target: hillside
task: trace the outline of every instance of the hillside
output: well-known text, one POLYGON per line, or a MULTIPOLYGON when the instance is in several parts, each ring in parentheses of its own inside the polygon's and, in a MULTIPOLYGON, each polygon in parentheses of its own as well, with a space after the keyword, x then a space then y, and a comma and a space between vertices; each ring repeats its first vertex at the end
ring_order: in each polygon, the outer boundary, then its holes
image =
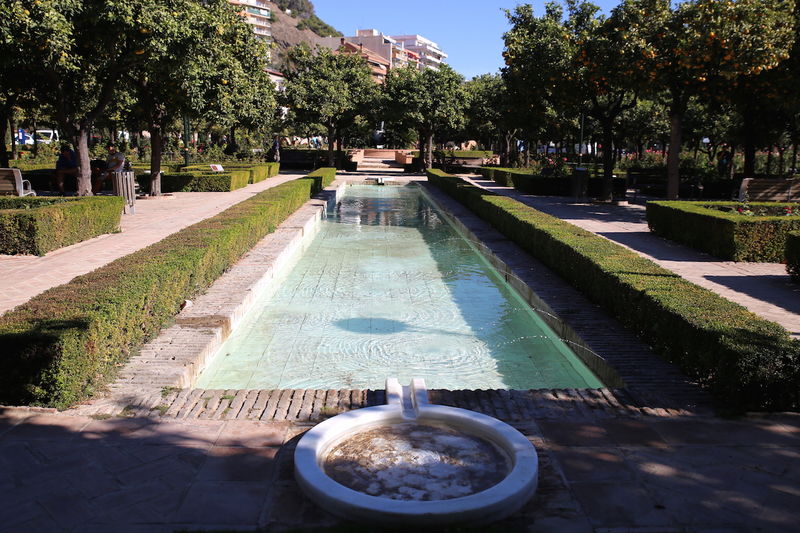
POLYGON ((272 64, 278 71, 282 69, 287 49, 304 42, 313 47, 320 42, 320 37, 330 35, 341 35, 341 33, 325 23, 316 16, 313 5, 309 0, 279 0, 275 2, 266 2, 273 12, 272 33, 274 43, 272 64), (291 9, 291 15, 286 13, 285 9, 291 9))

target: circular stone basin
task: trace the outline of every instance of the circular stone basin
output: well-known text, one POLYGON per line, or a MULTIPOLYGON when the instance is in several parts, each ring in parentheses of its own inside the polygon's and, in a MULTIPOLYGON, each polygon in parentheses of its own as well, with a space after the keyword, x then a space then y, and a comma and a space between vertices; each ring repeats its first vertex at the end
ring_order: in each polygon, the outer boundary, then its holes
POLYGON ((386 426, 378 426, 346 437, 333 445, 325 455, 322 466, 326 475, 343 486, 373 496, 408 501, 448 500, 478 493, 498 484, 507 476, 511 469, 511 460, 505 452, 488 440, 443 426, 428 425, 410 422, 386 426))
POLYGON ((494 418, 478 413, 457 408, 420 402, 413 418, 404 416, 404 410, 397 404, 364 408, 338 415, 315 426, 299 440, 295 453, 295 476, 301 489, 316 503, 326 510, 342 518, 383 526, 454 524, 480 525, 505 518, 523 506, 535 494, 538 477, 538 458, 535 449, 528 439, 510 426, 494 418), (486 458, 487 464, 478 465, 478 457, 486 458), (455 466, 467 469, 457 473, 455 466))

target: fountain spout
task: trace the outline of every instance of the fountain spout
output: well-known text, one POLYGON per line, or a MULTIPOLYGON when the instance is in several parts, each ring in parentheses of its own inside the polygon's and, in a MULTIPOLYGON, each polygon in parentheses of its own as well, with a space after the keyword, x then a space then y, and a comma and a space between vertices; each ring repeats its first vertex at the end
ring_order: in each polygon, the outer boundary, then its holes
POLYGON ((413 420, 417 419, 420 409, 429 404, 427 390, 424 379, 418 378, 414 378, 409 386, 402 386, 397 378, 387 378, 386 383, 386 387, 387 405, 395 406, 401 410, 403 419, 409 420, 413 420))

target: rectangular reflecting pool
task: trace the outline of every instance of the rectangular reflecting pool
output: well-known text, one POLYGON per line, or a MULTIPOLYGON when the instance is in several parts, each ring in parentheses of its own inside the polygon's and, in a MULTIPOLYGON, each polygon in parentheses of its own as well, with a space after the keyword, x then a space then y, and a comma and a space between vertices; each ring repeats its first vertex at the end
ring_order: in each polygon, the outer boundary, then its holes
POLYGON ((196 383, 197 388, 222 389, 382 389, 388 376, 407 382, 414 377, 424 378, 429 388, 464 389, 592 388, 604 386, 471 245, 449 223, 417 186, 385 186, 351 185, 307 250, 271 295, 263 297, 223 345, 196 383))

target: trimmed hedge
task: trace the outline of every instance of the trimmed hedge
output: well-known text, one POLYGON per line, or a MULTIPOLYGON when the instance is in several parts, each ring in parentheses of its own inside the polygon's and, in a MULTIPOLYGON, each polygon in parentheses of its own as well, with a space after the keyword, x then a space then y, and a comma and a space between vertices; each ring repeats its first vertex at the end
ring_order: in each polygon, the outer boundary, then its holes
POLYGON ((208 219, 184 229, 152 245, 43 293, 0 318, 0 404, 35 404, 64 408, 89 396, 113 377, 116 369, 149 338, 153 336, 178 313, 182 302, 202 292, 229 267, 336 176, 333 170, 286 183, 260 193, 208 219))
POLYGON ((119 197, 43 198, 32 197, 0 197, 0 254, 26 254, 43 255, 50 251, 83 241, 100 235, 119 231, 124 199, 119 197))
POLYGON ((787 235, 786 244, 785 255, 787 263, 787 271, 790 275, 793 281, 800 283, 800 232, 791 232, 787 235))
MULTIPOLYGON (((573 196, 572 181, 570 177, 558 177, 535 175, 531 170, 499 167, 480 167, 480 174, 485 178, 494 181, 499 185, 512 187, 523 193, 544 196, 573 196)), ((587 195, 591 197, 602 197, 603 178, 588 178, 587 195)), ((614 198, 622 198, 626 197, 627 182, 626 178, 613 178, 612 193, 614 198)))
POLYGON ((454 197, 607 310, 644 339, 661 355, 674 362, 708 388, 722 407, 739 411, 750 409, 797 409, 800 405, 800 341, 791 340, 786 330, 777 324, 764 320, 740 306, 685 280, 622 246, 504 196, 497 195, 437 171, 428 171, 430 182, 454 197))
POLYGON ((229 192, 247 186, 251 178, 251 172, 247 170, 234 170, 223 172, 181 172, 173 174, 161 174, 161 189, 163 193, 174 192, 229 192))
MULTIPOLYGON (((800 216, 745 216, 735 211, 739 203, 729 202, 651 201, 647 203, 647 220, 651 231, 662 237, 711 254, 725 260, 763 262, 781 262, 785 259, 786 237, 790 231, 800 230, 800 216)), ((794 204, 754 203, 747 204, 757 213, 760 209, 782 211, 782 207, 790 207, 794 204)))
MULTIPOLYGON (((278 174, 280 166, 280 164, 275 162, 265 163, 252 163, 230 162, 221 164, 226 171, 237 171, 246 170, 250 171, 249 184, 257 183, 265 180, 278 174)), ((209 164, 195 164, 179 168, 179 172, 199 173, 203 174, 211 172, 209 164)))

